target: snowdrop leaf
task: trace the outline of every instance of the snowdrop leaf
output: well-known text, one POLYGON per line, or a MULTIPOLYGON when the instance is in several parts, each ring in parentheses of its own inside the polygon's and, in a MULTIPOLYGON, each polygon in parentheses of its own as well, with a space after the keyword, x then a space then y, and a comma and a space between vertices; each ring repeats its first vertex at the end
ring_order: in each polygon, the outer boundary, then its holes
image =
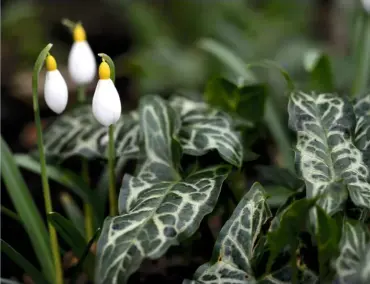
POLYGON ((177 136, 180 130, 179 118, 175 112, 163 99, 153 96, 145 96, 140 102, 140 115, 141 131, 144 141, 144 148, 146 159, 141 164, 135 177, 126 175, 123 181, 119 199, 119 216, 107 218, 104 223, 101 237, 98 243, 96 277, 97 283, 126 283, 130 275, 138 269, 141 263, 145 258, 154 259, 161 257, 169 247, 190 236, 195 232, 204 216, 212 211, 218 198, 222 183, 226 178, 230 170, 230 166, 217 166, 200 170, 186 177, 182 178, 178 172, 179 146, 177 142, 177 136))
POLYGON ((361 223, 352 221, 346 221, 343 226, 342 235, 340 242, 340 254, 334 264, 339 279, 339 283, 357 283, 362 284, 369 283, 370 279, 370 251, 369 232, 367 228, 363 227, 361 223))
MULTIPOLYGON (((74 156, 82 156, 89 159, 94 158, 103 158, 107 156, 108 136, 108 128, 101 126, 93 116, 91 106, 82 106, 71 111, 57 118, 45 131, 45 151, 47 156, 64 160, 74 156)), ((129 158, 135 157, 139 152, 138 144, 139 134, 138 118, 136 112, 132 112, 122 116, 115 126, 116 157, 121 157, 123 156, 129 158)))
POLYGON ((362 98, 359 99, 354 105, 354 109, 357 120, 355 130, 355 137, 354 141, 357 148, 361 150, 364 156, 364 161, 366 165, 370 165, 370 93, 362 98))
POLYGON ((362 152, 353 144, 352 132, 356 123, 353 108, 347 99, 331 94, 308 94, 301 92, 293 92, 290 97, 288 108, 289 112, 289 124, 292 129, 297 132, 296 162, 306 185, 308 198, 321 194, 325 195, 319 201, 319 205, 330 215, 342 209, 342 206, 349 196, 356 205, 361 207, 370 208, 370 185, 368 181, 369 175, 369 168, 365 165, 362 152))
POLYGON ((184 283, 239 283, 257 283, 252 270, 251 260, 254 254, 255 244, 260 233, 263 224, 271 217, 271 213, 266 202, 266 198, 264 190, 260 184, 255 183, 247 194, 241 200, 230 218, 223 227, 216 242, 211 261, 199 267, 195 273, 193 281, 185 280, 184 283))
POLYGON ((232 120, 225 112, 209 107, 206 103, 193 101, 186 98, 177 96, 172 98, 170 102, 171 106, 181 115, 182 126, 180 132, 179 138, 185 154, 200 156, 211 150, 217 150, 220 155, 224 160, 237 167, 241 166, 243 158, 243 146, 242 148, 240 133, 234 130, 232 120))

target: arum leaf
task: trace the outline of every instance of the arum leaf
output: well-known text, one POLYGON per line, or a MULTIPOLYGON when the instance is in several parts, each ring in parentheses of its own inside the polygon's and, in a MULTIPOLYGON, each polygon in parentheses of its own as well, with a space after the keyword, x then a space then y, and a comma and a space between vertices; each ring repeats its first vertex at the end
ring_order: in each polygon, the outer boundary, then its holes
POLYGON ((362 284, 369 283, 370 279, 370 254, 369 231, 363 227, 360 222, 347 221, 344 223, 342 235, 340 242, 340 254, 336 261, 334 266, 336 270, 339 279, 339 283, 355 283, 362 284))
POLYGON ((341 209, 349 194, 353 202, 360 207, 370 208, 370 185, 368 181, 369 175, 369 168, 365 165, 361 151, 356 148, 352 141, 351 133, 355 123, 353 108, 347 100, 331 94, 306 94, 302 92, 293 92, 290 97, 288 108, 289 112, 289 126, 297 132, 298 137, 296 153, 296 162, 305 181, 308 197, 326 194, 319 200, 319 204, 328 214, 332 214, 341 209))
MULTIPOLYGON (((45 131, 45 149, 46 155, 50 158, 57 158, 64 160, 74 156, 82 156, 88 159, 97 158, 106 158, 108 143, 108 129, 101 126, 93 116, 91 106, 84 106, 74 109, 58 117, 45 131)), ((137 121, 137 115, 133 112, 122 116, 116 124, 114 133, 115 141, 116 157, 126 157, 127 159, 135 157, 139 153, 138 142, 139 127, 137 121)))
POLYGON ((230 170, 230 166, 218 166, 201 170, 181 179, 177 168, 179 156, 176 140, 180 125, 176 113, 161 98, 153 96, 147 96, 141 99, 140 108, 140 119, 145 148, 146 160, 142 162, 135 177, 125 175, 119 198, 119 216, 107 218, 103 226, 97 249, 97 258, 96 277, 97 283, 126 283, 130 275, 137 270, 141 263, 146 258, 155 259, 161 257, 169 247, 190 236, 195 232, 204 216, 212 211, 215 205, 223 182, 226 178, 230 170))
POLYGON ((183 152, 190 155, 201 156, 211 150, 217 150, 220 155, 224 160, 237 167, 241 166, 243 158, 243 146, 242 148, 240 133, 234 130, 231 118, 225 112, 210 108, 205 103, 192 101, 183 97, 173 97, 170 102, 171 105, 181 117, 182 126, 179 134, 183 152))
POLYGON ((361 150, 364 156, 364 161, 366 165, 370 165, 370 93, 362 98, 358 99, 354 106, 355 115, 357 120, 355 130, 355 137, 354 142, 357 148, 361 150))
POLYGON ((223 227, 219 235, 215 245, 211 261, 199 267, 194 275, 194 281, 186 280, 182 283, 256 283, 252 269, 251 262, 254 252, 256 241, 261 231, 263 224, 272 216, 266 202, 265 192, 260 184, 255 183, 247 194, 241 200, 230 218, 223 227))

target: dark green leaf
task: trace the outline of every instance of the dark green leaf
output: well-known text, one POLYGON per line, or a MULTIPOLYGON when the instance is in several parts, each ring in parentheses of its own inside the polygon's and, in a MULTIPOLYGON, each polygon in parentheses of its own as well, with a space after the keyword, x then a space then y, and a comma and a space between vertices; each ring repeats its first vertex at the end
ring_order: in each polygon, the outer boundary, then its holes
POLYGON ((277 216, 280 220, 278 227, 268 233, 268 242, 270 250, 270 257, 268 265, 268 271, 270 271, 273 262, 278 255, 282 252, 284 248, 289 247, 291 251, 295 251, 299 243, 298 238, 298 234, 304 229, 306 222, 308 218, 310 209, 314 206, 317 200, 316 199, 302 199, 294 202, 289 206, 285 210, 282 214, 277 216))
POLYGON ((242 118, 247 121, 258 122, 262 121, 264 117, 265 103, 267 95, 267 89, 265 85, 261 84, 256 84, 254 85, 250 85, 244 86, 239 89, 239 100, 236 107, 236 113, 242 118))
POLYGON ((81 235, 85 234, 84 226, 85 227, 84 221, 84 217, 80 209, 71 196, 67 193, 63 192, 61 195, 61 203, 64 209, 69 220, 74 224, 75 228, 79 231, 81 235))
POLYGON ((10 151, 7 144, 1 136, 1 173, 7 190, 15 208, 18 213, 23 225, 29 236, 34 249, 42 268, 43 273, 46 275, 48 280, 55 279, 53 275, 55 274, 54 264, 49 244, 48 234, 45 226, 29 191, 25 183, 10 151))
POLYGON ((1 251, 5 253, 9 258, 26 272, 32 279, 35 283, 48 283, 40 271, 36 268, 29 262, 19 253, 12 247, 6 242, 2 239, 1 240, 1 251))
POLYGON ((216 78, 212 79, 207 83, 205 91, 205 98, 206 102, 213 106, 217 107, 228 112, 235 112, 237 105, 239 101, 240 94, 237 86, 227 80, 223 78, 216 78))
POLYGON ((340 228, 334 219, 327 215, 324 210, 320 207, 316 205, 317 221, 318 226, 316 235, 318 247, 318 260, 319 264, 320 278, 323 282, 330 280, 332 276, 330 267, 331 265, 331 261, 336 258, 339 252, 339 247, 338 247, 340 239, 340 228))

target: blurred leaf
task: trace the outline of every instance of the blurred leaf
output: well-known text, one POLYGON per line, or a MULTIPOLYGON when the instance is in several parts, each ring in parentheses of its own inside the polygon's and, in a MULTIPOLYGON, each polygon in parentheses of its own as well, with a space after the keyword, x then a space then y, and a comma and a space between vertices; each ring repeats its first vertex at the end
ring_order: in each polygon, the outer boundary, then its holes
POLYGON ((340 233, 340 228, 334 219, 328 215, 326 213, 320 206, 316 206, 317 218, 318 226, 316 235, 318 248, 318 259, 320 275, 320 278, 323 284, 324 283, 333 276, 330 268, 331 266, 331 261, 336 258, 339 252, 339 244, 341 232, 340 233))
POLYGON ((69 220, 74 224, 75 228, 79 231, 81 235, 85 235, 84 225, 85 227, 84 221, 84 217, 80 209, 71 196, 67 193, 63 192, 61 195, 61 203, 67 215, 69 220))
POLYGON ((268 166, 258 165, 254 168, 256 168, 258 175, 258 179, 272 185, 281 186, 294 191, 304 185, 304 182, 289 170, 284 168, 280 168, 275 166, 268 166))
POLYGON ((198 47, 206 51, 215 56, 233 71, 237 76, 241 76, 243 80, 245 80, 252 84, 256 79, 253 73, 247 69, 245 64, 243 60, 235 54, 228 48, 222 44, 210 38, 201 38, 197 44, 198 47))
POLYGON ((24 181, 7 144, 1 136, 1 173, 7 190, 15 208, 18 213, 23 225, 29 236, 33 247, 42 268, 43 273, 47 276, 48 280, 55 279, 54 275, 55 273, 54 264, 49 244, 48 234, 45 226, 29 191, 24 181))
POLYGON ((271 209, 272 208, 276 208, 281 206, 287 201, 290 196, 292 192, 291 190, 284 187, 275 185, 276 186, 265 186, 265 189, 268 196, 267 202, 271 209))
POLYGON ((330 59, 328 55, 319 50, 310 50, 304 55, 303 62, 305 70, 310 73, 311 89, 320 92, 331 92, 335 91, 334 76, 332 69, 331 63, 330 59))
POLYGON ((244 86, 239 89, 239 100, 237 106, 236 113, 241 117, 246 120, 254 122, 258 122, 262 121, 264 117, 265 103, 267 95, 267 87, 263 84, 256 84, 254 85, 250 85, 244 86))
POLYGON ((227 80, 223 78, 216 78, 208 81, 204 94, 206 102, 213 106, 214 106, 229 112, 235 112, 240 96, 239 91, 236 85, 227 80))
POLYGON ((78 257, 80 257, 84 251, 86 244, 86 242, 84 238, 81 234, 76 228, 71 221, 70 221, 58 213, 52 212, 47 215, 48 220, 52 223, 56 230, 60 235, 68 244, 76 255, 78 257))
MULTIPOLYGON (((36 268, 18 252, 6 242, 2 239, 1 240, 1 251, 5 253, 10 259, 25 271, 25 273, 30 274, 28 275, 32 277, 32 280, 36 283, 48 283, 40 271, 36 268)), ((3 283, 2 280, 1 283, 3 283)))
MULTIPOLYGON (((98 206, 99 201, 96 197, 95 193, 91 190, 89 186, 84 182, 82 178, 69 170, 60 168, 56 166, 51 165, 47 165, 47 170, 48 178, 57 182, 65 186, 70 189, 83 200, 93 205, 96 219, 99 213, 101 209, 100 203, 98 206)), ((26 154, 17 154, 13 156, 17 165, 37 174, 41 173, 40 165, 39 161, 26 154)))

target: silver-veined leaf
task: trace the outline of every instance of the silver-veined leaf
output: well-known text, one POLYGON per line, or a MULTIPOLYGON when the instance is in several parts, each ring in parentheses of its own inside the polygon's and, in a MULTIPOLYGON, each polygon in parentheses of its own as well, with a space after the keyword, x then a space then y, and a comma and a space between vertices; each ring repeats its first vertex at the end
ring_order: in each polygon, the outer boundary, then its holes
POLYGON ((223 227, 219 235, 215 245, 211 261, 199 267, 195 273, 193 281, 186 280, 182 283, 211 283, 215 284, 220 283, 231 283, 235 284, 240 283, 257 283, 252 270, 251 262, 253 255, 256 241, 261 231, 262 225, 271 217, 271 213, 266 202, 265 192, 260 184, 255 183, 247 194, 241 200, 230 218, 223 227))
POLYGON ((243 146, 242 148, 240 133, 234 130, 232 120, 225 112, 209 107, 206 103, 193 101, 184 97, 176 96, 171 99, 170 104, 181 116, 182 127, 180 133, 180 141, 183 148, 183 152, 190 155, 201 156, 211 150, 217 150, 222 158, 231 164, 237 167, 241 167, 243 156, 243 146))
POLYGON ((351 134, 355 124, 355 117, 352 106, 347 99, 331 94, 306 94, 302 92, 293 92, 290 97, 288 108, 289 112, 289 124, 292 129, 297 132, 296 162, 305 181, 308 197, 324 194, 319 203, 327 213, 332 214, 341 209, 343 204, 347 200, 348 192, 352 200, 357 206, 370 208, 370 185, 368 181, 369 171, 364 162, 362 152, 353 145, 351 134))
POLYGON ((370 253, 369 232, 360 222, 346 221, 343 226, 342 235, 340 243, 340 254, 335 263, 335 267, 338 277, 340 283, 347 284, 355 283, 362 284, 370 283, 370 253))
POLYGON ((355 115, 357 120, 355 130, 355 146, 363 152, 365 164, 370 167, 370 94, 369 94, 357 100, 354 106, 355 115))
MULTIPOLYGON (((58 117, 45 131, 45 151, 47 156, 63 160, 76 155, 88 158, 103 158, 107 156, 108 136, 108 129, 99 124, 92 114, 91 106, 83 106, 74 109, 58 117)), ((129 158, 135 157, 139 152, 138 142, 139 136, 138 114, 134 112, 122 116, 115 126, 115 140, 116 156, 121 157, 123 156, 129 158)))
POLYGON ((169 247, 190 236, 195 232, 204 216, 212 211, 218 198, 222 183, 226 178, 230 170, 230 166, 217 166, 198 171, 182 179, 177 170, 178 161, 180 157, 177 146, 176 139, 180 126, 177 114, 168 104, 159 97, 147 96, 140 101, 140 118, 141 128, 144 140, 146 159, 141 165, 135 177, 125 175, 119 198, 119 216, 107 218, 103 226, 102 234, 98 243, 97 256, 96 279, 98 283, 125 283, 132 273, 136 271, 145 258, 155 259, 161 257, 169 247))

